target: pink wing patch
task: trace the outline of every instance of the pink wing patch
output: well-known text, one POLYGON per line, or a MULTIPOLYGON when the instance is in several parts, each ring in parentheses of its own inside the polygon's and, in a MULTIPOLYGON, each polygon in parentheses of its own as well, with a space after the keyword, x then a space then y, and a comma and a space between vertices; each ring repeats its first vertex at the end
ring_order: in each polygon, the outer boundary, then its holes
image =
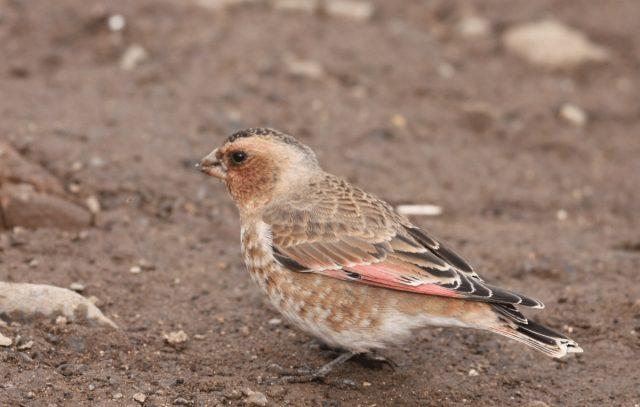
MULTIPOLYGON (((425 283, 413 285, 404 283, 398 281, 398 277, 405 273, 411 274, 414 272, 408 267, 403 267, 395 264, 391 265, 384 262, 370 265, 356 265, 346 268, 347 272, 357 273, 361 282, 381 287, 430 295, 458 298, 463 296, 454 291, 433 283, 425 283)), ((340 279, 350 279, 350 276, 342 270, 327 270, 324 273, 340 279)))

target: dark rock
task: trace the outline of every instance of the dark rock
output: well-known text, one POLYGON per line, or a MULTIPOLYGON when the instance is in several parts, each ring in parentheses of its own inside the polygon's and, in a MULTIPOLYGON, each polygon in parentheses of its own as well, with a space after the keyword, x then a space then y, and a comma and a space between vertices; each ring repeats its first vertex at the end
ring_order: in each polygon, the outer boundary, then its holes
POLYGON ((57 367, 58 372, 67 377, 81 375, 88 369, 88 366, 83 364, 78 364, 66 363, 57 367))
POLYGON ((2 219, 5 228, 12 228, 18 226, 30 228, 50 227, 64 229, 76 229, 89 226, 92 221, 92 216, 86 209, 72 202, 51 194, 39 192, 30 184, 5 184, 0 189, 0 211, 2 211, 2 219))

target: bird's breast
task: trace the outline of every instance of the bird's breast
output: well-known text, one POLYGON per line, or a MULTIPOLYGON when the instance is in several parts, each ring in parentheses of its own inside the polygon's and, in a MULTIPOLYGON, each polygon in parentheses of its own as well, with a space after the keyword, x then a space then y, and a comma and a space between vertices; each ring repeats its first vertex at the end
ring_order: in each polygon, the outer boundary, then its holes
POLYGON ((268 225, 260 220, 243 225, 241 231, 241 242, 245 263, 250 272, 267 267, 275 262, 271 245, 272 239, 271 231, 268 225))

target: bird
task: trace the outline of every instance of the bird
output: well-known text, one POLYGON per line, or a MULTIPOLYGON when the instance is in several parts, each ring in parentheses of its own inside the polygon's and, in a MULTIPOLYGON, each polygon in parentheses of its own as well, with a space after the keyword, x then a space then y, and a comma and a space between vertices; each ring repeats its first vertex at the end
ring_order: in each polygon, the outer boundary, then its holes
POLYGON ((288 134, 269 128, 249 128, 234 133, 199 162, 200 171, 222 180, 238 209, 241 223, 241 243, 244 260, 248 272, 276 309, 294 325, 328 346, 343 351, 336 358, 306 375, 310 381, 325 378, 335 367, 356 355, 366 355, 407 340, 414 330, 429 326, 473 328, 498 334, 530 346, 554 358, 582 352, 581 347, 570 338, 523 315, 519 308, 544 308, 543 302, 485 282, 468 262, 442 242, 396 212, 391 205, 345 180, 322 169, 312 149, 288 134))

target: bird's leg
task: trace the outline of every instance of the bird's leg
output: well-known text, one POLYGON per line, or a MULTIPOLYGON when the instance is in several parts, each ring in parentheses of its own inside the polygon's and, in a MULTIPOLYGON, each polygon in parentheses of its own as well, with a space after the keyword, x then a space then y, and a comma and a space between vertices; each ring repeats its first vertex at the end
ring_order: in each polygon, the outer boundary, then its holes
POLYGON ((345 352, 316 370, 309 371, 305 370, 301 370, 296 372, 284 372, 283 379, 290 383, 310 382, 324 379, 333 369, 335 367, 345 362, 354 356, 357 353, 349 352, 345 352))

